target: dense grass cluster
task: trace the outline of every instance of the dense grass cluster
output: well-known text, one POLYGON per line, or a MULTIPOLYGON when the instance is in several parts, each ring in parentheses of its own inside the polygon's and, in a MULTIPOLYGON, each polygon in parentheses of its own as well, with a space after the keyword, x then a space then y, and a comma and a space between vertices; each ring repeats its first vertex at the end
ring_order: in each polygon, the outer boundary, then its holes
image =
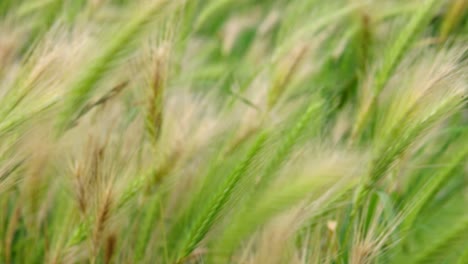
POLYGON ((433 263, 468 264, 468 125, 468 0, 61 0, 0 0, 0 263, 213 263, 290 264, 433 263))

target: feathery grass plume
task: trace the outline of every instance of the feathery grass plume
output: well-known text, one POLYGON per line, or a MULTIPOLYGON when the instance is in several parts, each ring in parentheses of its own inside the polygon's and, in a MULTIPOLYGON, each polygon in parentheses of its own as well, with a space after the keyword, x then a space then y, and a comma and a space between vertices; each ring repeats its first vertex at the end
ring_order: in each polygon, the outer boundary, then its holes
POLYGON ((54 144, 48 136, 47 129, 44 128, 45 124, 34 124, 35 134, 38 138, 31 137, 25 138, 25 136, 19 140, 18 144, 13 148, 19 153, 26 158, 27 162, 22 170, 21 176, 21 182, 18 182, 16 186, 19 190, 19 200, 21 200, 23 205, 23 217, 24 227, 28 232, 32 240, 37 240, 38 244, 42 243, 40 233, 40 229, 45 220, 45 213, 50 207, 50 199, 54 194, 54 188, 49 182, 50 178, 48 173, 51 168, 49 162, 53 152, 54 144), (40 149, 40 152, 35 150, 40 149), (45 190, 47 186, 48 191, 45 190))
POLYGON ((40 119, 44 116, 43 114, 53 110, 63 95, 58 84, 67 78, 70 71, 73 71, 75 66, 80 62, 80 49, 85 46, 88 40, 85 34, 66 33, 62 28, 55 28, 49 33, 44 35, 44 39, 39 42, 32 51, 24 54, 24 58, 21 58, 19 68, 14 72, 13 81, 5 84, 3 96, 0 99, 0 115, 2 120, 0 123, 0 134, 3 135, 14 131, 29 120, 40 119))
POLYGON ((409 48, 416 35, 425 25, 430 19, 430 14, 439 1, 433 0, 424 1, 424 5, 415 12, 408 23, 398 35, 392 44, 385 51, 381 66, 377 70, 375 74, 375 80, 373 84, 373 88, 368 99, 362 102, 360 112, 359 110, 354 129, 353 127, 352 137, 355 141, 360 136, 372 115, 376 106, 378 96, 389 80, 398 64, 408 48, 409 48))
MULTIPOLYGON (((74 169, 76 186, 76 203, 77 215, 79 220, 74 222, 73 229, 67 239, 65 246, 65 250, 71 252, 75 248, 84 246, 82 242, 86 240, 88 248, 87 253, 84 257, 94 261, 100 258, 101 253, 106 247, 106 239, 114 230, 111 228, 114 224, 115 215, 118 210, 118 206, 122 204, 122 201, 116 199, 120 195, 120 188, 116 188, 119 184, 128 184, 119 182, 127 177, 124 176, 129 171, 134 172, 132 166, 123 167, 119 161, 124 159, 128 162, 132 162, 131 148, 127 146, 125 152, 121 151, 124 145, 121 141, 125 139, 126 135, 122 137, 115 137, 117 133, 110 134, 95 135, 91 136, 86 145, 77 147, 82 150, 83 154, 75 159, 76 164, 74 169)), ((113 130, 113 121, 111 117, 108 123, 112 123, 108 129, 113 130)), ((109 125, 104 123, 97 126, 101 129, 109 125)), ((123 134, 128 134, 124 130, 123 134)))
POLYGON ((52 28, 59 23, 56 22, 61 21, 64 7, 63 1, 57 0, 41 0, 33 2, 27 1, 16 1, 18 4, 9 10, 9 19, 20 21, 29 28, 27 28, 28 33, 25 37, 25 40, 19 48, 21 53, 28 52, 35 49, 35 45, 43 39, 51 28, 52 28))
POLYGON ((394 163, 414 142, 422 133, 433 126, 437 122, 451 113, 456 109, 461 106, 460 97, 458 94, 455 97, 447 98, 436 108, 431 113, 419 120, 415 120, 415 125, 408 127, 405 131, 401 133, 401 140, 395 144, 391 145, 389 141, 384 149, 381 149, 370 170, 369 177, 360 187, 357 192, 354 204, 355 204, 355 211, 360 207, 364 197, 385 174, 394 163))
POLYGON ((134 41, 133 38, 143 31, 147 22, 162 9, 167 2, 166 0, 154 1, 150 6, 144 6, 143 10, 140 14, 135 13, 133 17, 126 24, 105 46, 100 54, 85 67, 81 70, 76 79, 71 85, 69 94, 63 103, 64 108, 58 123, 59 133, 61 133, 71 125, 70 122, 75 119, 77 113, 77 109, 81 109, 85 104, 91 95, 98 81, 102 79, 106 72, 110 69, 117 58, 121 57, 121 53, 125 50, 129 48, 130 44, 134 41))
MULTIPOLYGON (((393 164, 427 131, 433 127, 438 123, 460 109, 464 104, 464 97, 466 93, 466 85, 463 74, 464 65, 456 65, 459 58, 455 57, 455 66, 450 65, 445 65, 438 59, 442 58, 437 56, 435 62, 429 70, 420 72, 427 74, 435 74, 432 76, 428 76, 420 80, 414 80, 414 83, 409 83, 412 87, 401 94, 397 94, 392 98, 393 104, 385 115, 383 130, 380 137, 376 137, 375 157, 370 169, 368 179, 360 186, 355 199, 356 211, 359 207, 363 197, 380 179, 384 177, 393 164), (395 137, 400 139, 395 143, 395 137), (423 83, 421 87, 416 86, 423 83), (401 102, 407 103, 402 105, 401 102)), ((420 66, 424 69, 425 63, 420 66)), ((441 52, 442 55, 447 53, 441 52)))
POLYGON ((383 109, 383 121, 376 130, 376 137, 385 138, 391 137, 392 129, 404 123, 408 122, 408 117, 425 111, 425 107, 431 107, 431 100, 438 100, 438 96, 444 96, 452 91, 461 93, 463 96, 464 84, 463 76, 466 66, 463 57, 468 50, 464 47, 456 44, 439 50, 429 49, 417 53, 413 56, 409 55, 407 60, 402 63, 399 77, 394 81, 407 82, 414 88, 410 89, 405 89, 402 87, 397 87, 398 93, 395 92, 390 95, 392 99, 387 109, 383 109), (443 88, 444 85, 450 89, 443 88), (395 98, 400 96, 400 99, 395 98))
POLYGON ((40 118, 42 114, 47 112, 48 110, 52 109, 52 107, 56 105, 57 101, 53 100, 54 101, 47 102, 43 105, 29 109, 24 109, 24 113, 16 113, 8 118, 3 120, 0 124, 0 136, 4 136, 9 133, 15 132, 17 128, 29 121, 36 119, 36 120, 40 118))
POLYGON ((176 254, 176 260, 180 261, 191 253, 206 234, 213 223, 219 212, 229 200, 233 190, 236 185, 240 180, 249 166, 249 165, 262 147, 268 137, 268 132, 262 132, 257 138, 247 154, 244 160, 228 175, 223 183, 208 203, 195 219, 194 223, 191 224, 186 235, 181 242, 176 254))
MULTIPOLYGON (((103 169, 104 147, 98 146, 99 143, 92 139, 89 139, 82 155, 84 158, 76 164, 73 170, 76 193, 76 201, 77 207, 81 216, 78 225, 72 233, 68 242, 69 247, 79 244, 87 238, 93 230, 95 235, 102 232, 102 221, 99 219, 107 220, 107 215, 108 207, 100 204, 101 200, 104 174, 103 169), (103 217, 102 211, 106 212, 103 217)), ((97 236, 94 235, 92 244, 93 256, 96 257, 97 236)))
POLYGON ((306 217, 306 211, 299 207, 291 209, 275 218, 251 239, 252 243, 249 244, 252 246, 246 246, 239 255, 240 257, 236 256, 232 258, 238 260, 238 262, 243 263, 294 263, 295 257, 294 237, 299 225, 300 226, 306 217), (254 244, 256 248, 252 248, 254 244))
MULTIPOLYGON (((22 69, 17 75, 17 79, 12 85, 12 87, 7 90, 0 99, 1 108, 0 109, 0 117, 5 121, 9 115, 32 93, 32 90, 38 86, 38 82, 43 81, 50 81, 43 77, 45 76, 54 59, 55 60, 59 58, 52 52, 43 52, 46 54, 31 54, 24 64, 25 64, 22 69)), ((46 43, 45 46, 49 46, 46 43)), ((48 47, 43 48, 47 49, 48 47)))
POLYGON ((249 201, 249 208, 242 208, 242 218, 235 214, 235 218, 231 221, 222 235, 221 243, 218 241, 214 246, 213 254, 220 254, 229 256, 239 243, 258 228, 276 215, 291 208, 295 205, 302 201, 316 201, 321 205, 325 205, 327 200, 332 200, 357 183, 353 177, 359 163, 348 157, 338 157, 324 159, 312 164, 316 165, 303 172, 303 176, 296 179, 288 178, 287 184, 280 184, 269 187, 249 201), (351 165, 351 159, 356 163, 351 165), (343 166, 337 166, 338 163, 343 166))

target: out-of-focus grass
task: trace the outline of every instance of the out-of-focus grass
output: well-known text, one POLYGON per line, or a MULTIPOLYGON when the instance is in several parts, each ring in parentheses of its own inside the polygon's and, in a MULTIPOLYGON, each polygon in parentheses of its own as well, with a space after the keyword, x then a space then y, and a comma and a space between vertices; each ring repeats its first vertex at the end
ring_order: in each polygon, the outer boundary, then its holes
POLYGON ((465 0, 360 1, 274 0, 136 0, 2 0, 0 6, 0 263, 466 263, 468 254, 467 167, 468 144, 466 102, 467 87, 468 7, 465 0))

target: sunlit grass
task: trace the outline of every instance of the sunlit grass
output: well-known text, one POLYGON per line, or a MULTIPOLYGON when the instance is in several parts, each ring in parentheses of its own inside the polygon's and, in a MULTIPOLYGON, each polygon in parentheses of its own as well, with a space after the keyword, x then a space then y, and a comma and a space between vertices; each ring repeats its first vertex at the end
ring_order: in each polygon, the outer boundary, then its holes
POLYGON ((465 0, 357 1, 337 0, 189 0, 1 0, 0 5, 0 263, 354 263, 468 263, 467 159, 468 7, 465 0))

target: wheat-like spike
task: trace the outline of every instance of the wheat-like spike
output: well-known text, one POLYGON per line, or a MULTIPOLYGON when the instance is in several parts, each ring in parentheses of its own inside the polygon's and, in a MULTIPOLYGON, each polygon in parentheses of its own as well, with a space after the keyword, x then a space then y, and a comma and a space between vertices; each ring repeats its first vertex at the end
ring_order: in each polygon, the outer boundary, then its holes
POLYGON ((375 94, 379 94, 386 84, 405 52, 409 47, 412 41, 418 32, 420 32, 430 18, 431 12, 438 1, 436 0, 427 0, 424 4, 411 19, 398 36, 394 43, 389 48, 384 55, 382 67, 376 72, 375 89, 375 94))
POLYGON ((168 1, 166 0, 159 0, 144 9, 141 14, 135 15, 111 40, 102 50, 104 50, 90 64, 86 66, 75 81, 71 85, 69 94, 63 102, 64 107, 58 122, 59 134, 69 127, 88 100, 91 96, 94 89, 98 81, 102 79, 107 71, 111 68, 116 59, 122 55, 120 53, 133 43, 133 38, 145 28, 144 24, 150 20, 168 1))
POLYGON ((268 137, 268 132, 262 132, 258 137, 253 145, 244 159, 227 177, 225 181, 211 199, 205 209, 198 216, 195 221, 190 227, 185 238, 181 243, 181 246, 179 252, 176 256, 176 260, 180 261, 191 253, 209 230, 219 213, 230 198, 233 190, 247 170, 249 166, 259 152, 268 137))
POLYGON ((86 239, 91 231, 90 224, 88 221, 84 221, 79 224, 77 228, 73 231, 71 236, 68 242, 67 246, 70 247, 74 246, 80 243, 86 239))
POLYGON ((367 194, 381 178, 383 178, 387 172, 401 155, 406 152, 411 145, 415 143, 417 138, 421 136, 426 131, 431 128, 442 119, 463 105, 463 98, 456 94, 454 94, 446 98, 445 97, 441 103, 433 108, 432 111, 419 118, 419 120, 414 120, 412 124, 402 129, 403 131, 398 135, 400 139, 395 142, 393 138, 383 143, 377 152, 377 156, 372 163, 368 179, 364 183, 360 185, 355 197, 353 215, 361 205, 361 204, 367 194))
POLYGON ((104 233, 108 225, 108 223, 112 213, 112 202, 113 204, 112 195, 112 188, 108 186, 108 188, 103 195, 101 204, 99 205, 100 207, 98 210, 94 227, 92 241, 92 251, 91 262, 95 262, 102 244, 103 238, 104 233))
MULTIPOLYGON (((294 126, 285 136, 285 140, 281 142, 274 155, 267 162, 264 169, 261 173, 259 182, 255 184, 256 188, 249 191, 252 191, 244 195, 247 200, 245 204, 249 205, 254 202, 260 197, 262 196, 274 179, 275 173, 282 165, 290 153, 297 141, 311 121, 311 118, 318 113, 323 105, 321 102, 314 102, 309 104, 304 113, 300 115, 294 126), (251 192, 255 191, 255 193, 251 192)), ((243 218, 246 213, 247 207, 241 207, 234 215, 232 218, 234 218, 233 222, 236 222, 243 218)))
MULTIPOLYGON (((140 177, 132 181, 129 186, 124 192, 118 201, 116 207, 117 211, 123 208, 139 193, 143 190, 145 186, 151 182, 151 175, 155 172, 151 171, 148 175, 140 177)), ((91 226, 90 224, 93 220, 93 218, 90 218, 85 221, 81 222, 75 229, 72 233, 72 235, 69 241, 69 246, 77 245, 86 239, 89 235, 91 230, 91 226)))
POLYGON ((114 234, 107 236, 106 241, 105 253, 104 262, 106 264, 110 264, 113 258, 113 257, 116 253, 117 236, 114 234))
POLYGON ((164 82, 163 69, 161 69, 163 66, 161 62, 157 61, 156 64, 157 64, 153 78, 151 86, 151 93, 149 97, 148 110, 146 125, 149 135, 151 139, 155 144, 161 133, 161 129, 163 121, 163 107, 164 87, 165 83, 164 82))

